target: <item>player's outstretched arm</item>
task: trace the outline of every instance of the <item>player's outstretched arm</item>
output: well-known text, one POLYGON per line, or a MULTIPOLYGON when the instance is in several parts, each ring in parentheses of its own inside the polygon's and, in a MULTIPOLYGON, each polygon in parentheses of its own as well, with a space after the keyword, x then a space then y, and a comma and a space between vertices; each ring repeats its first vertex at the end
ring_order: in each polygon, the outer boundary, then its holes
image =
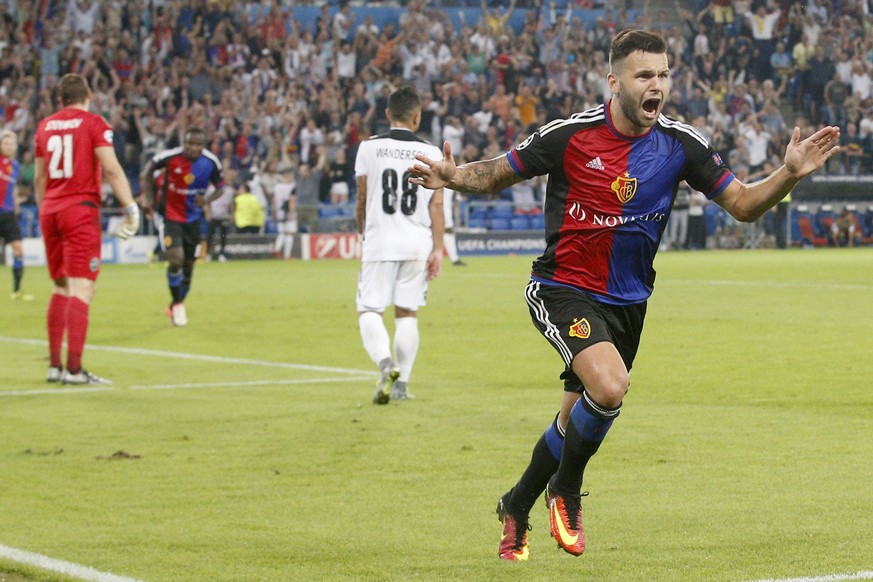
POLYGON ((783 165, 764 179, 747 186, 736 179, 714 200, 736 219, 745 222, 753 222, 762 216, 789 193, 799 181, 823 166, 831 156, 839 151, 840 131, 838 127, 830 126, 821 129, 804 140, 800 140, 800 129, 796 126, 787 147, 783 165))
POLYGON ((485 194, 499 191, 524 180, 512 170, 505 154, 491 160, 472 162, 456 167, 452 156, 450 143, 445 142, 443 148, 444 160, 433 160, 422 155, 416 155, 416 159, 422 163, 413 165, 409 170, 414 177, 410 179, 411 183, 418 184, 430 189, 445 187, 468 193, 485 194))

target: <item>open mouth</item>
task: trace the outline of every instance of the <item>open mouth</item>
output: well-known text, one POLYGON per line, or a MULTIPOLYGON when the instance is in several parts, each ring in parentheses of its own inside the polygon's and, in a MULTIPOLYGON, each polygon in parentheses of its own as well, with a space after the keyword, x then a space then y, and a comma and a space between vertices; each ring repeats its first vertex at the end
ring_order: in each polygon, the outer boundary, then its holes
POLYGON ((650 119, 653 119, 657 117, 660 104, 661 104, 661 98, 651 98, 645 100, 642 104, 642 108, 646 117, 650 119))

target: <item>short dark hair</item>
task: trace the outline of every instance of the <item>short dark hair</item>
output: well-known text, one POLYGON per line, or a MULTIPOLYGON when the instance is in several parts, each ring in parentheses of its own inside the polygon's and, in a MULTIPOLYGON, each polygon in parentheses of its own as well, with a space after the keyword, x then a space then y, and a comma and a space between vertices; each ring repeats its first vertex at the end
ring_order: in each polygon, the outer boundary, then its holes
POLYGON ((393 92, 388 99, 388 109, 393 120, 408 122, 412 120, 415 115, 420 109, 420 98, 415 89, 408 85, 402 86, 393 92))
POLYGON ((609 55, 609 62, 611 67, 616 67, 627 57, 638 50, 647 53, 663 54, 667 52, 667 44, 663 37, 658 33, 644 30, 634 29, 629 29, 621 32, 615 36, 612 42, 609 55))
POLYGON ((57 87, 58 96, 62 105, 66 107, 70 105, 84 103, 88 98, 90 94, 90 89, 86 78, 80 74, 70 73, 63 76, 59 81, 57 87))
POLYGON ((191 127, 185 131, 184 136, 185 144, 189 141, 192 136, 196 136, 201 137, 205 145, 206 142, 206 134, 205 130, 199 127, 191 127))

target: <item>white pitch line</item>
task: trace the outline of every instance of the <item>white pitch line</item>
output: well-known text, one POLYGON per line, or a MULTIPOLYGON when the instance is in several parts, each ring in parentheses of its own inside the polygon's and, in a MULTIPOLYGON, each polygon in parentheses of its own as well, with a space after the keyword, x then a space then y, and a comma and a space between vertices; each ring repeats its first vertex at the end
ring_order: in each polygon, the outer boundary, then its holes
POLYGON ((371 376, 364 377, 354 377, 311 379, 279 380, 269 380, 230 382, 200 383, 172 384, 144 385, 138 385, 130 386, 129 389, 134 390, 159 390, 190 389, 220 387, 233 387, 252 386, 301 384, 322 383, 345 382, 360 380, 370 380, 371 376))
MULTIPOLYGON (((286 369, 336 373, 340 374, 357 375, 365 374, 371 376, 376 375, 374 371, 354 369, 268 361, 240 358, 227 357, 147 349, 87 344, 85 348, 89 350, 108 351, 166 358, 204 361, 227 364, 235 364, 286 369)), ((48 343, 44 340, 17 338, 0 336, 0 342, 29 345, 44 346, 48 343)))
POLYGON ((809 577, 803 577, 776 579, 771 579, 751 581, 746 582, 837 582, 857 580, 873 580, 873 571, 860 571, 853 574, 833 574, 809 577))
POLYGON ((99 571, 93 568, 18 549, 0 544, 0 557, 16 562, 26 564, 54 572, 78 578, 88 582, 143 582, 140 580, 99 571))
POLYGON ((665 279, 657 284, 661 285, 668 284, 690 285, 698 286, 702 285, 717 286, 763 287, 793 288, 797 288, 801 287, 806 288, 841 290, 859 290, 866 291, 873 290, 873 286, 862 284, 815 282, 789 281, 784 282, 774 281, 742 281, 720 280, 691 280, 665 279))
POLYGON ((90 388, 74 388, 52 389, 23 390, 7 391, 0 391, 0 397, 7 396, 24 396, 31 395, 54 394, 60 395, 65 394, 110 391, 114 389, 106 387, 92 387, 90 388))

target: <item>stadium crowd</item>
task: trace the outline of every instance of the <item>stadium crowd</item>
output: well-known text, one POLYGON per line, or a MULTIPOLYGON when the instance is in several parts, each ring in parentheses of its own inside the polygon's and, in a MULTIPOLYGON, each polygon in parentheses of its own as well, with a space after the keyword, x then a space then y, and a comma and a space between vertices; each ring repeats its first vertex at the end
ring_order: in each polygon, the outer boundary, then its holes
MULTIPOLYGON (((270 216, 272 191, 282 175, 293 172, 301 230, 312 229, 319 204, 343 205, 354 199, 353 165, 357 146, 367 136, 387 130, 386 96, 400 84, 412 84, 422 96, 424 113, 420 133, 434 144, 449 140, 460 162, 500 155, 546 122, 584 110, 609 98, 607 50, 614 32, 630 26, 660 31, 670 43, 673 92, 665 113, 689 123, 710 140, 743 180, 767 173, 771 164, 779 165, 791 128, 833 124, 842 127, 843 150, 823 172, 848 176, 873 172, 873 20, 870 0, 767 1, 725 0, 678 2, 670 12, 628 2, 604 6, 602 2, 521 0, 508 3, 408 0, 396 20, 377 24, 372 12, 390 2, 366 2, 366 9, 343 2, 322 3, 317 17, 307 22, 295 17, 295 2, 232 2, 225 0, 45 0, 26 2, 3 0, 0 33, 0 121, 19 136, 24 204, 32 206, 32 135, 38 120, 55 110, 51 92, 61 75, 76 71, 88 77, 94 92, 94 108, 115 127, 115 150, 135 188, 146 161, 159 150, 178 145, 184 128, 205 127, 210 137, 209 147, 240 182, 248 183, 270 216), (476 19, 453 21, 443 7, 472 5, 476 19)), ((534 213, 542 194, 534 189, 495 195, 534 213)))

